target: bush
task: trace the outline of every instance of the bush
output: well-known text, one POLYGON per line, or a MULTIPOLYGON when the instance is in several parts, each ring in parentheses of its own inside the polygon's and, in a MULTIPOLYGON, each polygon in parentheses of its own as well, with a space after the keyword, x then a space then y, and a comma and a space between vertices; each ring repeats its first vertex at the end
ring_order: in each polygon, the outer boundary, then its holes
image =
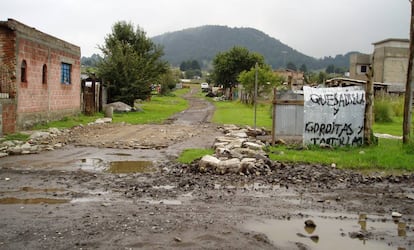
POLYGON ((404 96, 399 96, 395 97, 390 97, 390 101, 392 109, 394 116, 403 116, 404 110, 404 96))
POLYGON ((374 112, 375 122, 381 122, 383 123, 388 122, 392 122, 393 120, 392 121, 393 112, 391 102, 388 100, 386 100, 390 98, 384 97, 379 97, 381 98, 376 98, 374 102, 374 112))
POLYGON ((391 122, 393 121, 391 117, 392 117, 392 110, 390 105, 384 102, 376 102, 374 108, 375 118, 375 122, 380 122, 384 123, 391 122))

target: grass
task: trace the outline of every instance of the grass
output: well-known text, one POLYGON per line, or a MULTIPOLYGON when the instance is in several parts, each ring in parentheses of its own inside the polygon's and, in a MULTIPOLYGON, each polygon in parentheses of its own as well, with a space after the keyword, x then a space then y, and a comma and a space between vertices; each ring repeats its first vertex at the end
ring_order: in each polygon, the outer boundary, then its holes
POLYGON ((385 122, 379 123, 381 122, 375 122, 373 125, 373 131, 376 133, 389 134, 398 136, 402 136, 402 131, 403 117, 397 116, 399 117, 392 117, 392 122, 385 122))
POLYGON ((185 93, 188 92, 188 89, 181 89, 174 92, 174 95, 168 96, 153 96, 149 102, 144 102, 141 107, 143 110, 143 112, 116 113, 114 113, 113 118, 113 122, 124 122, 132 124, 162 123, 164 121, 174 114, 184 110, 188 108, 188 102, 180 97, 185 93))
MULTIPOLYGON (((216 111, 213 117, 213 122, 220 124, 228 124, 245 125, 254 126, 254 107, 250 105, 246 105, 236 101, 216 101, 218 102, 213 102, 216 108, 216 111)), ((271 130, 272 125, 272 121, 271 114, 270 110, 271 106, 270 104, 257 104, 256 123, 256 127, 264 127, 271 130)))
POLYGON ((188 164, 199 158, 203 157, 205 155, 210 155, 214 153, 214 150, 212 149, 187 149, 183 151, 177 160, 178 162, 188 164))
POLYGON ((76 126, 80 124, 86 124, 90 122, 92 122, 99 118, 100 118, 104 117, 102 113, 97 113, 93 116, 89 116, 82 114, 77 115, 68 117, 64 117, 63 119, 55 121, 52 121, 45 124, 40 124, 36 125, 33 129, 37 130, 51 128, 51 127, 60 128, 70 128, 76 126))
POLYGON ((4 136, 4 140, 6 141, 17 140, 21 141, 25 141, 29 139, 30 135, 21 133, 12 133, 14 134, 9 134, 4 136))
POLYGON ((405 150, 400 140, 384 139, 380 138, 377 146, 361 147, 350 147, 336 148, 332 150, 313 147, 309 150, 296 150, 287 146, 269 147, 270 157, 272 160, 276 160, 284 162, 298 162, 314 164, 330 164, 335 163, 338 168, 348 168, 366 170, 406 170, 413 171, 414 167, 413 160, 414 154, 405 150))
MULTIPOLYGON (((113 115, 113 122, 124 122, 132 124, 161 123, 175 113, 185 110, 188 106, 188 102, 180 97, 189 91, 188 89, 178 89, 168 96, 153 96, 151 100, 142 103, 141 107, 144 112, 115 113, 113 115)), ((99 118, 104 117, 103 113, 96 113, 95 115, 89 116, 81 114, 76 116, 66 117, 58 121, 53 121, 46 124, 40 124, 35 126, 34 129, 46 129, 51 127, 62 128, 70 128, 82 124, 86 124, 94 121, 99 118)))

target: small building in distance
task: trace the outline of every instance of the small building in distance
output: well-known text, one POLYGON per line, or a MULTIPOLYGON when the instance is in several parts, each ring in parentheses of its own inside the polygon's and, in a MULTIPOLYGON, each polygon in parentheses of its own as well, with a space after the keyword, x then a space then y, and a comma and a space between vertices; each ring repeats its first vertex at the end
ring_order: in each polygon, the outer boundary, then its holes
POLYGON ((304 84, 304 73, 302 72, 289 69, 279 69, 273 71, 274 73, 275 74, 284 78, 284 85, 290 85, 289 88, 290 89, 294 90, 298 90, 302 88, 304 84))
POLYGON ((0 133, 12 133, 18 130, 28 128, 37 123, 60 119, 66 116, 80 113, 80 82, 80 60, 81 52, 79 47, 12 19, 6 21, 0 21, 0 133))

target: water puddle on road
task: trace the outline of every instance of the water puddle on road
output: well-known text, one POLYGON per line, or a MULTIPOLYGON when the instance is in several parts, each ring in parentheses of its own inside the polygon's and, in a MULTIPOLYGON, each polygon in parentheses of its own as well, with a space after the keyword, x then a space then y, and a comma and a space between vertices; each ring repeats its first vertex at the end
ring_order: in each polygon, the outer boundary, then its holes
POLYGON ((41 198, 21 198, 10 197, 6 198, 0 198, 0 203, 1 205, 16 204, 60 204, 67 203, 70 201, 67 199, 61 199, 41 198))
POLYGON ((343 217, 339 215, 333 217, 323 216, 313 216, 306 218, 298 218, 287 220, 269 220, 264 222, 252 221, 242 225, 245 229, 265 234, 276 246, 285 249, 297 249, 299 245, 306 246, 306 249, 335 249, 339 250, 352 249, 360 249, 379 250, 383 249, 404 250, 412 249, 414 237, 413 226, 403 221, 394 221, 390 218, 380 217, 373 219, 369 215, 367 219, 361 220, 361 217, 343 217), (304 222, 310 218, 316 225, 316 227, 307 227, 304 222))
POLYGON ((77 160, 75 163, 77 167, 79 167, 83 170, 89 171, 93 171, 102 170, 104 167, 104 162, 102 159, 98 158, 85 158, 83 159, 77 160))
POLYGON ((106 155, 122 156, 132 156, 132 154, 126 153, 108 153, 106 155))
POLYGON ((109 167, 107 171, 114 174, 129 173, 144 173, 155 172, 156 170, 151 161, 112 161, 114 162, 110 162, 109 167))

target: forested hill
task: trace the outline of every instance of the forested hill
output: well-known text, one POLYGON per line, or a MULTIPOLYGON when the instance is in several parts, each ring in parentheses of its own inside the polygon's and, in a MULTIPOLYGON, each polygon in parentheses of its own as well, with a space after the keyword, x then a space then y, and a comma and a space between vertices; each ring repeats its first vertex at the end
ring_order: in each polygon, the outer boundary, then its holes
POLYGON ((298 69, 302 64, 306 65, 307 69, 322 69, 332 64, 336 67, 340 67, 349 68, 349 52, 345 55, 339 55, 334 58, 330 57, 326 57, 322 59, 317 59, 306 55, 273 38, 258 30, 251 28, 230 28, 226 26, 216 26, 208 25, 195 28, 191 28, 174 32, 167 33, 151 38, 155 43, 163 46, 165 54, 164 58, 174 66, 178 66, 181 62, 189 60, 197 60, 203 68, 208 68, 216 54, 230 49, 235 46, 240 46, 245 47, 251 51, 261 53, 265 58, 266 62, 276 69, 286 66, 287 63, 291 62, 295 64, 298 69))

